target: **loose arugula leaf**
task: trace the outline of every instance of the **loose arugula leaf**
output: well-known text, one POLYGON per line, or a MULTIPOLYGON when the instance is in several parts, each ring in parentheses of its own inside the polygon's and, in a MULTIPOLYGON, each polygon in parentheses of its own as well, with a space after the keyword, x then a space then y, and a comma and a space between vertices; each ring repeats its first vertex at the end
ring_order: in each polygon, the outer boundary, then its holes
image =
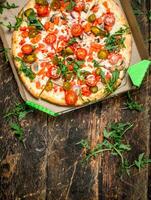
POLYGON ((0 51, 0 53, 3 53, 5 61, 6 64, 9 60, 8 55, 8 51, 9 53, 10 48, 1 48, 0 51))
POLYGON ((20 124, 16 123, 12 123, 10 126, 10 127, 12 130, 15 136, 22 142, 23 140, 23 135, 24 133, 22 127, 21 128, 20 124))
POLYGON ((126 108, 127 108, 131 110, 135 110, 139 112, 143 111, 144 109, 142 104, 140 104, 132 99, 132 98, 129 92, 127 94, 127 99, 128 97, 126 104, 125 102, 126 108))
POLYGON ((121 123, 111 123, 108 127, 104 129, 103 136, 104 136, 104 140, 102 143, 98 143, 92 150, 87 140, 82 140, 77 144, 80 144, 82 148, 85 148, 87 152, 84 158, 84 161, 87 161, 94 157, 96 157, 101 153, 102 153, 106 151, 110 151, 112 155, 121 157, 120 158, 123 165, 124 161, 123 153, 131 150, 131 148, 129 144, 124 144, 123 141, 123 137, 126 132, 133 127, 133 125, 129 123, 125 123, 119 122, 121 123))
POLYGON ((19 6, 13 3, 11 4, 7 2, 6 3, 0 4, 0 14, 3 14, 4 9, 9 9, 7 10, 11 9, 14 9, 19 7, 19 6))
POLYGON ((6 27, 6 29, 7 27, 9 31, 15 30, 19 30, 18 29, 21 25, 23 21, 23 18, 15 17, 16 19, 16 23, 15 24, 11 24, 11 22, 8 22, 8 24, 6 24, 2 22, 0 22, 1 25, 6 27))
POLYGON ((4 115, 4 118, 10 119, 11 118, 16 117, 19 121, 23 119, 28 113, 33 112, 33 109, 31 109, 24 103, 19 104, 21 103, 17 104, 16 105, 14 108, 4 115))
POLYGON ((138 158, 139 159, 134 161, 135 167, 139 169, 140 172, 141 168, 144 168, 144 166, 150 163, 151 163, 151 159, 145 158, 145 153, 141 153, 138 157, 138 158))
POLYGON ((32 72, 31 68, 30 68, 25 64, 21 58, 17 57, 15 57, 15 60, 19 62, 20 62, 21 65, 19 71, 24 73, 26 77, 27 76, 29 79, 34 80, 35 76, 36 75, 32 72))

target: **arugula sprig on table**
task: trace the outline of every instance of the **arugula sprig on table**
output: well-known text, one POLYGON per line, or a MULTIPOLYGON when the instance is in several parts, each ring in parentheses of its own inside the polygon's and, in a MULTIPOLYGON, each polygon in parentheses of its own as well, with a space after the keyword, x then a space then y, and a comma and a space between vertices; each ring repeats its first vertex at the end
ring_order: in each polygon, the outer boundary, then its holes
POLYGON ((87 139, 83 139, 78 143, 77 144, 81 146, 83 150, 83 156, 82 163, 86 163, 91 160, 96 158, 100 155, 104 154, 105 152, 109 152, 114 156, 119 157, 121 164, 120 164, 122 172, 126 172, 129 176, 130 174, 130 170, 133 166, 134 167, 140 170, 145 167, 145 165, 149 164, 151 163, 151 159, 147 158, 144 153, 139 154, 137 159, 132 162, 134 163, 130 164, 129 161, 125 158, 124 154, 132 149, 130 144, 125 143, 124 141, 124 137, 128 130, 130 130, 133 126, 134 125, 130 123, 126 123, 121 122, 117 123, 110 123, 108 127, 104 129, 103 133, 104 139, 102 143, 97 143, 95 147, 92 148, 89 141, 87 139))
POLYGON ((9 60, 8 55, 8 53, 10 50, 10 48, 1 48, 0 51, 0 53, 3 53, 5 62, 6 64, 9 60))
POLYGON ((18 29, 21 25, 23 21, 23 18, 21 17, 15 17, 16 21, 16 22, 17 23, 13 24, 10 22, 8 22, 8 24, 3 23, 5 22, 0 22, 0 25, 5 26, 7 28, 8 28, 9 31, 15 30, 19 30, 18 29))
POLYGON ((0 14, 3 14, 3 12, 6 8, 8 10, 18 8, 19 6, 14 3, 11 3, 11 4, 7 2, 5 3, 0 4, 0 14))
POLYGON ((107 151, 111 152, 112 155, 120 157, 122 165, 124 162, 124 160, 123 153, 131 150, 131 149, 130 145, 123 142, 123 138, 126 132, 133 127, 133 124, 129 123, 125 123, 119 122, 121 123, 112 123, 106 128, 105 128, 103 132, 104 140, 102 143, 98 143, 92 150, 89 143, 87 140, 82 140, 78 143, 76 144, 80 144, 82 148, 85 148, 86 152, 85 157, 84 155, 83 162, 88 161, 93 158, 96 158, 99 154, 104 152, 107 151))
POLYGON ((8 111, 4 116, 5 119, 9 121, 10 125, 10 129, 14 132, 13 133, 19 141, 23 142, 24 133, 23 129, 20 124, 20 121, 24 119, 28 113, 34 112, 32 111, 34 110, 30 108, 24 103, 20 103, 16 104, 14 108, 8 111))
POLYGON ((126 107, 126 109, 133 110, 135 110, 139 112, 143 111, 144 109, 143 105, 138 103, 139 102, 134 101, 130 94, 130 92, 128 92, 127 95, 127 102, 125 103, 126 107))

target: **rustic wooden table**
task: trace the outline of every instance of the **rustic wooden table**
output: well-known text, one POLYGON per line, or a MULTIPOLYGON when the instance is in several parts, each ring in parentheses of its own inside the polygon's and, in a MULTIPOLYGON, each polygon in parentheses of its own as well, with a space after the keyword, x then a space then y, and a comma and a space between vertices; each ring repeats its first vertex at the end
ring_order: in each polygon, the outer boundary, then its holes
MULTIPOLYGON (((79 161, 79 156, 82 150, 75 144, 83 138, 89 138, 94 143, 97 141, 107 123, 113 121, 128 121, 132 122, 136 125, 133 130, 129 132, 127 139, 133 147, 132 152, 128 157, 129 160, 133 160, 137 157, 139 153, 144 152, 149 156, 150 139, 150 118, 151 96, 151 77, 149 74, 140 90, 137 90, 132 93, 133 97, 145 106, 144 112, 138 113, 134 111, 122 110, 123 105, 126 99, 125 94, 85 108, 54 118, 36 110, 28 115, 25 119, 20 122, 25 131, 25 135, 24 146, 14 137, 9 127, 8 123, 2 116, 18 102, 22 102, 12 71, 9 64, 2 65, 4 62, 1 56, 0 65, 0 113, 1 117, 0 122, 1 129, 0 134, 0 160, 1 164, 0 171, 0 200, 46 200, 112 200, 116 199, 121 200, 145 200, 151 197, 148 188, 151 190, 151 183, 148 182, 151 180, 151 174, 148 167, 144 168, 139 174, 138 170, 134 169, 130 177, 124 176, 122 180, 118 174, 118 167, 119 163, 117 159, 109 154, 105 154, 103 157, 99 157, 83 167, 79 161)), ((142 14, 138 19, 147 47, 150 51, 148 40, 150 36, 150 27, 146 17, 142 14)), ((143 0, 141 6, 142 13, 146 13, 150 8, 150 0, 143 0)))

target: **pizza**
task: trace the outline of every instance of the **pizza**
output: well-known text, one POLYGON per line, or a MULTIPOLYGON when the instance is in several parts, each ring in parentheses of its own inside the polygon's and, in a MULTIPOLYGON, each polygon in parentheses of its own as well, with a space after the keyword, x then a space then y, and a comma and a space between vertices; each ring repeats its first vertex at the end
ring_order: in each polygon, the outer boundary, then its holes
POLYGON ((19 75, 23 83, 27 89, 34 97, 42 99, 61 106, 77 106, 102 99, 115 91, 120 86, 125 75, 130 62, 132 45, 132 36, 126 18, 122 9, 116 0, 49 0, 30 0, 22 10, 17 19, 21 21, 18 29, 13 32, 12 47, 12 51, 15 65, 19 75))

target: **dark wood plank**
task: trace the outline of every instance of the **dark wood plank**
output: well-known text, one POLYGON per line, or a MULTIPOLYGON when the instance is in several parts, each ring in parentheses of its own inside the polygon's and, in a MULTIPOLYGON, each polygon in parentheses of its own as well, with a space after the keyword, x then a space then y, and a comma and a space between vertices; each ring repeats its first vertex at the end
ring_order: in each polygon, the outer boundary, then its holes
MULTIPOLYGON (((46 191, 45 178, 46 180, 46 159, 47 137, 47 115, 40 112, 35 111, 34 113, 29 114, 27 118, 21 121, 21 124, 25 131, 25 146, 22 145, 14 136, 11 131, 9 126, 9 122, 3 118, 4 115, 9 109, 14 107, 17 102, 22 102, 20 95, 9 64, 5 64, 0 66, 0 126, 0 199, 3 200, 26 199, 33 199, 37 200, 41 195, 41 199, 45 199, 46 191)), ((0 55, 0 60, 2 59, 2 55, 0 55)), ((2 46, 1 42, 0 46, 2 46)), ((2 64, 2 60, 0 63, 2 64)))

